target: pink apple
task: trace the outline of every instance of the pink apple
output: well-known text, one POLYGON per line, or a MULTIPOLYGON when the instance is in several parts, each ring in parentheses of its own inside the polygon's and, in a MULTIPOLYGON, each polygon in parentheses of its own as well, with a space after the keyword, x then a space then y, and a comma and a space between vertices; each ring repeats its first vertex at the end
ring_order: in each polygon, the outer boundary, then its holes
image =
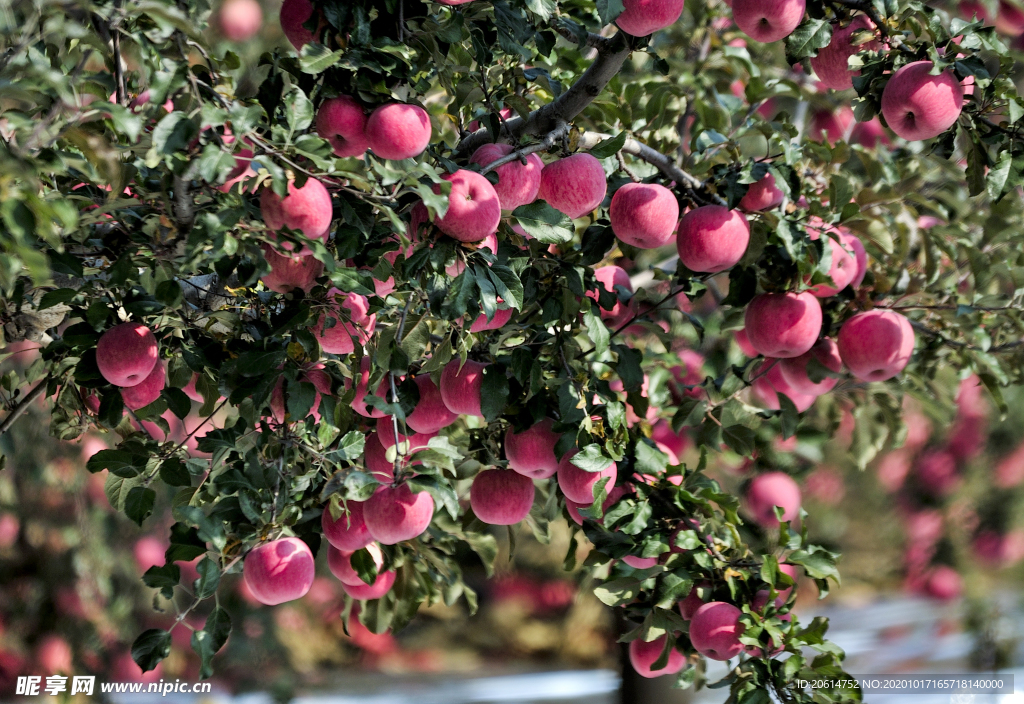
POLYGON ((414 410, 406 419, 407 424, 410 428, 418 433, 424 434, 435 433, 439 430, 452 424, 458 418, 458 414, 453 412, 445 405, 440 391, 428 374, 420 374, 415 377, 415 381, 419 390, 419 400, 414 410))
POLYGON ((821 306, 811 292, 787 293, 767 293, 758 295, 748 304, 744 318, 746 335, 752 347, 759 353, 768 357, 782 358, 797 357, 810 350, 818 338, 823 320, 821 306))
POLYGON ((821 109, 813 111, 810 117, 807 133, 807 138, 813 141, 825 142, 833 146, 839 141, 847 138, 856 120, 853 112, 847 105, 840 105, 833 111, 821 109))
POLYGON ((246 585, 255 598, 261 603, 267 605, 275 605, 301 598, 310 590, 315 573, 314 559, 309 547, 302 541, 292 536, 260 544, 245 557, 243 572, 246 585))
MULTIPOLYGON (((365 356, 361 359, 359 375, 356 379, 355 396, 352 401, 352 409, 360 415, 370 418, 382 418, 386 415, 381 411, 366 404, 365 400, 368 390, 370 371, 370 358, 365 356)), ((388 401, 388 398, 385 393, 389 388, 388 378, 386 375, 379 385, 375 395, 388 401)))
POLYGON ((166 373, 163 363, 158 362, 148 376, 140 383, 134 386, 122 388, 121 395, 125 406, 134 411, 142 408, 157 400, 166 383, 166 373))
POLYGON ((280 12, 280 25, 283 32, 290 42, 297 50, 301 50, 302 46, 309 43, 320 42, 320 30, 318 29, 315 34, 306 29, 303 25, 308 22, 313 15, 314 9, 310 0, 284 0, 280 12))
POLYGON ((495 468, 485 470, 477 474, 472 483, 470 491, 470 502, 475 516, 485 523, 492 525, 513 525, 519 523, 529 514, 534 502, 535 489, 532 479, 512 470, 495 468))
POLYGON ((322 262, 311 256, 301 256, 288 253, 282 254, 269 245, 261 245, 264 256, 271 269, 269 273, 260 278, 263 283, 269 290, 279 293, 287 293, 296 289, 300 289, 308 293, 314 286, 316 279, 322 275, 324 266, 322 262))
POLYGON ((930 570, 925 579, 924 590, 927 595, 941 601, 951 601, 960 597, 963 592, 963 579, 951 566, 941 565, 930 570))
POLYGON ((892 145, 891 141, 880 121, 876 116, 867 122, 859 122, 853 128, 850 135, 850 143, 860 145, 868 149, 874 149, 880 144, 890 148, 892 145))
POLYGON ((777 471, 758 475, 751 482, 744 497, 747 509, 757 523, 766 528, 779 527, 779 521, 776 517, 774 508, 779 505, 783 510, 782 521, 793 521, 798 517, 801 504, 801 493, 798 485, 789 475, 777 471))
POLYGON ((218 18, 221 31, 225 38, 233 42, 243 42, 249 40, 259 32, 263 22, 262 8, 256 0, 225 0, 220 7, 218 18))
POLYGON ((366 526, 363 514, 363 502, 349 501, 343 508, 347 507, 347 513, 343 513, 336 521, 332 516, 329 507, 325 506, 322 516, 322 528, 325 537, 331 545, 340 550, 347 551, 355 551, 372 543, 373 539, 366 526))
POLYGON ((820 396, 832 390, 838 382, 838 378, 826 377, 816 383, 809 378, 807 370, 809 362, 813 359, 833 372, 840 372, 842 368, 842 361, 836 343, 827 337, 818 340, 810 350, 799 357, 784 359, 779 362, 780 372, 787 383, 795 392, 816 396, 820 396))
MULTIPOLYGON (((723 602, 710 602, 698 608, 690 620, 690 640, 695 649, 707 658, 722 661, 728 660, 740 654, 744 649, 739 640, 744 628, 739 620, 742 613, 736 606, 723 602)), ((737 4, 743 0, 733 0, 737 4)))
POLYGON ((1018 6, 1004 0, 1000 0, 994 25, 997 31, 1010 36, 1017 37, 1024 33, 1024 12, 1018 6))
POLYGON ((364 520, 371 535, 379 542, 386 545, 391 545, 418 537, 428 528, 434 513, 434 502, 430 494, 424 491, 413 493, 407 483, 396 486, 381 486, 364 504, 364 520))
POLYGON ((423 153, 429 144, 432 132, 432 127, 428 113, 420 106, 400 103, 390 103, 378 107, 370 116, 366 124, 366 135, 370 148, 379 159, 398 160, 416 157, 423 153))
POLYGON ((346 594, 357 600, 362 601, 378 599, 385 595, 393 586, 396 578, 396 574, 394 570, 389 570, 378 575, 373 585, 367 585, 363 584, 353 585, 342 583, 342 587, 346 594))
POLYGON ((751 185, 739 204, 740 209, 750 212, 770 210, 779 206, 784 201, 784 193, 777 187, 775 177, 769 172, 763 178, 751 185))
POLYGON ((938 136, 954 125, 961 114, 963 99, 963 88, 949 68, 938 75, 930 75, 934 65, 929 61, 917 61, 902 67, 890 78, 883 91, 881 102, 882 114, 888 126, 899 136, 909 141, 925 140, 938 136))
MULTIPOLYGON (((327 241, 333 214, 333 206, 330 195, 322 183, 314 178, 309 178, 301 188, 297 188, 290 180, 286 197, 282 199, 270 187, 265 187, 262 191, 260 204, 263 220, 270 230, 276 231, 286 227, 300 232, 308 238, 327 241)), ((280 246, 289 252, 295 247, 292 243, 286 242, 280 246)), ((297 254, 304 255, 311 254, 311 250, 305 247, 297 254)))
MULTIPOLYGON (((344 551, 332 546, 328 546, 328 565, 331 572, 336 578, 344 584, 354 586, 369 586, 358 573, 351 563, 351 558, 354 551, 344 551)), ((365 547, 375 565, 378 575, 376 579, 380 579, 383 575, 379 573, 383 564, 383 555, 379 546, 375 542, 370 542, 365 547)))
POLYGON ((778 41, 785 38, 795 30, 802 20, 805 12, 805 0, 733 0, 732 8, 733 18, 740 30, 756 41, 766 43, 778 41))
MULTIPOLYGON (((580 512, 580 508, 589 508, 593 503, 593 501, 587 504, 578 503, 567 499, 565 501, 567 512, 574 522, 582 526, 585 520, 580 512)), ((616 486, 608 490, 608 495, 602 506, 602 512, 605 513, 624 496, 627 492, 626 488, 622 486, 616 486)), ((597 522, 603 525, 604 521, 603 518, 597 522)))
MULTIPOLYGON (((255 155, 252 149, 246 148, 242 148, 235 153, 235 167, 226 175, 224 183, 216 187, 219 192, 226 193, 230 192, 234 185, 244 181, 253 174, 251 163, 255 155)), ((248 186, 243 186, 240 190, 244 192, 248 186)), ((224 142, 228 142, 226 136, 224 142)))
MULTIPOLYGON (((849 250, 839 241, 834 237, 841 237, 839 231, 832 228, 826 228, 832 235, 826 234, 826 246, 831 250, 831 262, 829 275, 834 285, 830 285, 823 283, 812 286, 809 290, 818 298, 827 298, 835 295, 848 286, 859 272, 857 261, 853 253, 849 250)), ((818 231, 811 230, 809 234, 812 240, 820 239, 818 231)))
POLYGON ((680 672, 687 664, 686 656, 674 648, 670 651, 667 664, 663 668, 656 670, 652 670, 652 666, 658 661, 665 649, 668 636, 663 635, 649 642, 645 642, 641 637, 629 642, 628 650, 630 663, 638 675, 647 678, 654 678, 665 675, 671 675, 680 672))
POLYGON ((850 58, 863 51, 877 51, 880 46, 879 42, 872 40, 864 44, 855 45, 850 43, 855 33, 866 31, 875 31, 874 24, 865 15, 858 15, 845 27, 840 27, 837 23, 833 23, 832 37, 828 46, 819 50, 817 56, 810 59, 811 66, 821 82, 828 88, 835 90, 850 90, 853 86, 853 77, 860 75, 860 70, 849 70, 848 63, 850 58))
POLYGON ((370 432, 366 437, 364 448, 364 467, 379 481, 383 483, 391 483, 394 478, 394 462, 387 459, 387 449, 381 443, 378 432, 370 432))
MULTIPOLYGON (((525 157, 525 164, 518 160, 500 166, 494 170, 499 178, 498 183, 493 186, 498 198, 502 210, 511 211, 522 205, 532 203, 537 197, 541 181, 541 175, 544 165, 539 156, 533 152, 525 157)), ((469 162, 485 166, 515 151, 510 144, 485 144, 477 149, 471 157, 469 162)))
POLYGON ((354 352, 356 344, 364 345, 375 330, 376 314, 369 314, 369 300, 364 296, 353 293, 344 293, 336 288, 331 288, 328 292, 329 309, 319 316, 313 332, 323 351, 331 354, 346 355, 354 352), (336 301, 337 297, 343 298, 339 305, 336 301), (340 312, 343 307, 345 313, 340 312))
POLYGON ((753 358, 759 356, 759 354, 750 343, 747 335, 744 329, 734 331, 733 338, 743 354, 748 357, 753 358))
POLYGON ((481 402, 481 392, 483 380, 483 370, 488 365, 468 359, 464 364, 458 359, 453 359, 446 366, 441 375, 439 387, 442 400, 449 411, 458 415, 462 414, 482 417, 481 402))
POLYGON ((616 18, 615 23, 623 32, 638 37, 643 37, 670 26, 678 20, 682 12, 684 4, 683 0, 623 0, 624 11, 616 18))
POLYGON ((840 240, 844 247, 852 252, 854 257, 856 267, 855 272, 850 284, 855 289, 859 288, 863 282, 868 269, 868 257, 862 241, 856 236, 848 232, 840 231, 840 240))
POLYGON ((709 582, 703 581, 695 584, 685 599, 681 600, 678 605, 679 610, 683 619, 688 621, 692 620, 693 616, 700 607, 705 603, 701 597, 700 592, 703 591, 705 596, 709 596, 711 585, 709 582))
POLYGON ((949 451, 934 449, 923 452, 914 463, 914 472, 919 483, 926 494, 935 497, 949 496, 960 484, 961 478, 958 469, 956 459, 949 451))
POLYGON ((547 479, 554 475, 559 467, 559 460, 555 455, 555 448, 560 436, 552 430, 553 420, 545 419, 518 434, 510 427, 505 436, 505 454, 510 468, 523 475, 535 479, 547 479))
POLYGON ((73 674, 73 654, 70 646, 65 639, 57 635, 49 634, 40 639, 35 650, 35 663, 47 676, 51 675, 62 674, 66 675, 73 674))
MULTIPOLYGON (((443 217, 436 218, 435 223, 444 233, 457 240, 468 243, 481 241, 495 233, 501 220, 501 205, 494 187, 485 177, 478 173, 463 168, 452 174, 446 175, 442 178, 451 183, 448 209, 443 217)), ((435 193, 440 193, 440 186, 434 186, 435 193)))
POLYGON ((167 546, 164 542, 154 536, 146 535, 138 539, 133 547, 133 555, 140 574, 144 574, 148 569, 154 566, 163 566, 165 563, 165 553, 167 546))
POLYGON ((587 153, 577 153, 546 165, 542 171, 541 180, 538 197, 574 220, 592 212, 601 204, 607 192, 607 182, 604 170, 599 160, 587 153))
MULTIPOLYGON (((419 433, 407 434, 399 433, 400 443, 400 449, 403 455, 410 455, 415 452, 428 447, 429 440, 437 435, 437 431, 429 433, 419 433)), ((387 450, 396 445, 395 424, 391 416, 377 422, 376 432, 381 445, 387 450)))
MULTIPOLYGON (((621 293, 616 289, 621 288, 632 294, 633 288, 629 275, 623 268, 613 265, 608 265, 594 269, 594 275, 600 287, 612 294, 617 299, 621 293)), ((606 310, 597 305, 597 310, 604 321, 614 329, 620 327, 633 316, 633 312, 628 304, 623 304, 621 300, 616 300, 611 310, 606 310)), ((596 302, 600 300, 597 292, 588 289, 587 296, 596 302)))
POLYGON ((659 449, 667 454, 671 465, 681 465, 683 454, 694 445, 684 427, 679 433, 674 432, 669 422, 664 420, 660 420, 653 425, 651 437, 659 449))
POLYGON ((586 471, 571 463, 571 458, 578 452, 572 451, 565 456, 559 464, 557 471, 558 484, 565 497, 577 503, 588 506, 594 503, 597 484, 602 481, 608 480, 604 486, 605 492, 609 492, 615 483, 617 475, 617 465, 613 462, 604 470, 597 472, 586 471))
POLYGON ((747 249, 750 235, 750 228, 746 216, 739 212, 717 205, 706 205, 690 211, 683 216, 679 224, 677 235, 677 248, 680 259, 687 268, 695 272, 715 273, 729 269, 741 260, 747 249))
POLYGON ((141 383, 148 377, 158 363, 158 345, 155 337, 150 329, 138 322, 126 322, 115 326, 103 333, 96 346, 96 362, 101 374, 109 383, 121 387, 131 387, 141 383))
POLYGON ((754 373, 754 379, 751 390, 754 398, 767 408, 771 410, 778 410, 782 407, 779 395, 784 395, 792 401, 798 411, 802 413, 811 407, 816 399, 816 395, 800 393, 790 386, 782 374, 781 365, 781 360, 766 358, 756 369, 754 373))
POLYGON ((330 143, 336 156, 362 158, 369 145, 366 130, 367 118, 361 105, 353 97, 342 95, 325 101, 317 111, 315 128, 318 134, 330 143))
POLYGON ((615 234, 622 242, 643 249, 654 249, 664 246, 671 240, 679 215, 679 207, 678 202, 670 190, 658 184, 630 183, 619 188, 612 197, 609 213, 612 228, 615 234))
POLYGON ((488 320, 486 314, 482 313, 475 319, 470 328, 470 333, 476 333, 503 328, 510 320, 515 312, 512 308, 501 309, 499 308, 492 319, 488 320))
POLYGON ((856 314, 842 325, 838 338, 839 351, 845 365, 855 377, 864 381, 884 381, 897 375, 905 368, 913 353, 915 341, 914 331, 908 319, 895 311, 879 309, 856 314))

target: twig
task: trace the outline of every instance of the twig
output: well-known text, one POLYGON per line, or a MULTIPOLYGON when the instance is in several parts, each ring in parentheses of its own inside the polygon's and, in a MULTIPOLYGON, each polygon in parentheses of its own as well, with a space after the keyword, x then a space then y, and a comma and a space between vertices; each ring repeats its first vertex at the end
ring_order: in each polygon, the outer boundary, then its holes
POLYGON ((6 432, 13 424, 27 409, 31 404, 45 393, 49 379, 49 376, 38 384, 21 399, 10 411, 7 416, 0 425, 0 435, 6 432))
POLYGON ((620 170, 624 172, 634 183, 638 183, 642 180, 631 170, 630 170, 625 161, 622 150, 620 150, 615 154, 620 170))
POLYGON ((528 155, 537 152, 546 151, 554 146, 555 142, 563 138, 568 135, 570 128, 569 123, 561 123, 556 129, 547 134, 541 142, 526 146, 512 152, 490 163, 481 170, 481 174, 485 174, 506 164, 519 160, 528 155))

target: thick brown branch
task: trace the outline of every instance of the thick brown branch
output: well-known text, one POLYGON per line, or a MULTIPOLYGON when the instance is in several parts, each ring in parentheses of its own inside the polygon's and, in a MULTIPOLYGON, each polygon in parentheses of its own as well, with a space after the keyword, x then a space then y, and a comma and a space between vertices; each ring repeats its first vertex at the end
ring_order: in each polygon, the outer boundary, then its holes
POLYGON ((507 121, 504 132, 495 140, 487 129, 478 130, 461 141, 456 150, 458 154, 468 155, 484 144, 496 141, 514 142, 523 136, 547 134, 555 130, 562 122, 570 122, 586 108, 604 89, 610 81, 619 71, 632 50, 626 35, 620 33, 608 39, 602 38, 596 45, 597 55, 594 61, 578 80, 558 98, 533 112, 526 119, 519 117, 507 121))
POLYGON ((49 379, 44 379, 23 397, 11 410, 7 416, 0 425, 0 435, 6 432, 13 424, 27 409, 31 404, 45 393, 49 379))

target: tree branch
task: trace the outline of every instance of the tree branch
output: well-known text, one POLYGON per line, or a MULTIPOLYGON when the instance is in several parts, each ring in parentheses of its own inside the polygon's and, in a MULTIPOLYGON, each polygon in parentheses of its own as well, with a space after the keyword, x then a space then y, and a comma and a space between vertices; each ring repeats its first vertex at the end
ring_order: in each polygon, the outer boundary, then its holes
POLYGON ((477 131, 463 139, 455 150, 460 155, 470 154, 480 146, 499 140, 513 142, 526 135, 548 134, 558 128, 561 123, 570 122, 586 108, 604 89, 608 83, 619 71, 632 50, 626 35, 619 33, 610 38, 593 39, 597 54, 592 64, 569 89, 555 100, 532 112, 528 118, 516 117, 505 124, 504 132, 495 139, 486 128, 477 131))
POLYGON ((520 160, 524 157, 535 152, 546 151, 554 146, 555 142, 566 137, 571 129, 569 123, 562 123, 546 135, 541 142, 526 146, 516 150, 492 162, 481 170, 481 174, 485 174, 506 164, 515 161, 520 160))
POLYGON ((49 378, 44 379, 23 397, 11 410, 7 416, 0 425, 0 435, 6 432, 13 424, 27 409, 31 404, 45 393, 49 378))

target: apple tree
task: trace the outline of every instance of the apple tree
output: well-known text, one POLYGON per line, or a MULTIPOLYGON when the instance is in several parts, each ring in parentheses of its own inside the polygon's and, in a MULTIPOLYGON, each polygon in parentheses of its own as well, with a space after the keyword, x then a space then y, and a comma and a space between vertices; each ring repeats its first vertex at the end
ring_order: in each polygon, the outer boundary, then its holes
MULTIPOLYGON (((934 398, 952 408, 957 380, 975 376, 999 407, 1003 388, 1021 382, 1022 104, 1013 81, 1015 53, 980 14, 908 0, 690 0, 339 0, 286 0, 280 10, 282 40, 251 51, 261 24, 251 1, 111 0, 94 3, 14 0, 1 11, 0 321, 5 342, 40 341, 43 357, 24 372, 1 378, 4 433, 28 405, 44 398, 52 409, 51 435, 66 440, 99 429, 117 446, 92 455, 88 471, 105 474, 109 502, 141 526, 160 495, 172 496, 175 519, 165 560, 143 576, 165 608, 206 621, 190 637, 207 677, 232 625, 216 594, 222 574, 242 571, 252 596, 268 605, 303 597, 320 551, 371 631, 402 628, 425 604, 477 601, 460 574, 467 550, 491 569, 500 525, 546 537, 553 520, 576 525, 568 565, 586 540, 596 595, 632 625, 620 637, 638 674, 678 676, 678 686, 703 685, 706 658, 731 662, 725 685, 739 701, 855 700, 823 618, 803 623, 791 611, 798 577, 824 595, 839 579, 836 554, 809 542, 797 478, 772 463, 772 444, 796 436, 826 443, 847 411, 856 420, 851 453, 860 466, 904 440, 902 397, 934 398), (719 455, 749 459, 743 480, 724 482, 707 467, 719 455), (179 564, 198 559, 198 580, 181 587, 179 564), (834 688, 800 690, 796 679, 834 681, 834 688)), ((167 655, 172 635, 154 628, 139 635, 132 656, 147 671, 167 655)))

